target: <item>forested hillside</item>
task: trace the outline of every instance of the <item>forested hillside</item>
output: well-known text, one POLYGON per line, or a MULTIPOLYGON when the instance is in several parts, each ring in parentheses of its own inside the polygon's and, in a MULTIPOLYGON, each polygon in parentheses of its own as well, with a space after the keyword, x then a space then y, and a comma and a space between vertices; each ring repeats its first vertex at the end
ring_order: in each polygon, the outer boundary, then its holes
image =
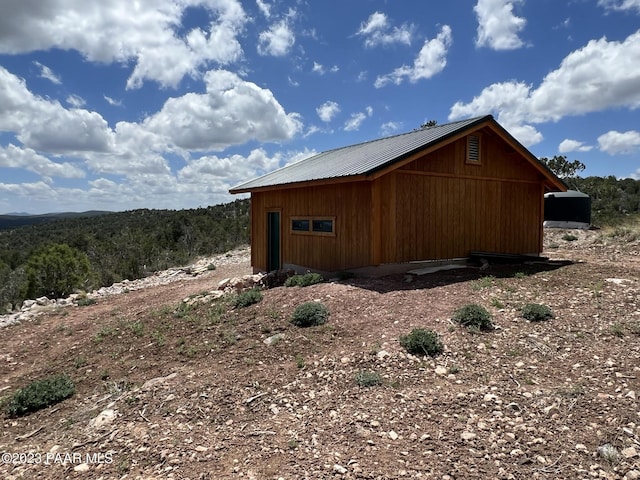
POLYGON ((135 279, 173 266, 186 264, 195 257, 228 251, 239 245, 249 243, 249 199, 211 207, 178 211, 145 209, 87 217, 65 219, 0 231, 0 305, 15 304, 34 295, 69 294, 67 290, 81 287, 85 289, 108 285, 124 279, 135 279), (77 286, 65 284, 65 270, 68 277, 72 270, 83 269, 88 260, 88 271, 77 286), (52 278, 51 270, 58 270, 58 278, 52 278))
POLYGON ((70 218, 85 218, 113 213, 114 212, 102 211, 88 211, 79 213, 75 212, 53 213, 39 215, 21 214, 16 214, 0 215, 0 230, 16 228, 23 226, 40 224, 70 218))
POLYGON ((587 166, 578 160, 569 161, 566 156, 557 155, 551 158, 543 157, 539 159, 548 169, 561 178, 570 189, 577 190, 590 195, 592 203, 592 223, 599 226, 615 224, 622 222, 631 215, 640 213, 640 180, 630 178, 620 179, 613 176, 601 177, 593 176, 580 178, 579 173, 585 170, 587 166))
POLYGON ((628 215, 640 213, 640 181, 631 178, 621 179, 611 176, 605 177, 592 177, 583 178, 578 177, 567 180, 569 187, 583 192, 591 196, 592 202, 592 223, 600 226, 614 224, 624 220, 628 215))
MULTIPOLYGON (((41 296, 62 296, 78 289, 87 290, 111 284, 126 279, 141 278, 153 272, 188 263, 196 257, 225 252, 239 245, 249 243, 249 199, 211 207, 177 211, 144 209, 118 213, 102 214, 67 218, 0 231, 0 314, 5 306, 16 307, 23 299, 41 296)), ((592 199, 592 223, 601 226, 619 223, 640 212, 640 180, 620 179, 613 177, 574 177, 564 178, 570 188, 579 190, 590 195, 592 199)))

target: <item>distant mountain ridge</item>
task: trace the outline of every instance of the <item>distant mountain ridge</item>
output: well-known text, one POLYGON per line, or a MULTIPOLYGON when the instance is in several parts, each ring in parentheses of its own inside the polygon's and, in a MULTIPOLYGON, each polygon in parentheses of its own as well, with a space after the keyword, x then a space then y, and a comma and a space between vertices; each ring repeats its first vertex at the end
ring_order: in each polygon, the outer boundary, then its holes
POLYGON ((32 215, 27 213, 13 213, 4 215, 0 215, 0 230, 10 229, 28 225, 32 225, 64 219, 72 218, 93 217, 111 214, 115 212, 91 210, 93 211, 79 212, 68 212, 52 213, 32 215))

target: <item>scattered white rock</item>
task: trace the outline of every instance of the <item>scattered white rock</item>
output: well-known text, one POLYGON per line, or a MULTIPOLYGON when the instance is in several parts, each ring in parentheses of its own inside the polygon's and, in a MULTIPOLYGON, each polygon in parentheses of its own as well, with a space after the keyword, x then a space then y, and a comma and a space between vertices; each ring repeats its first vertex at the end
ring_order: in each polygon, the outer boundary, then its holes
POLYGON ((629 459, 638 456, 638 452, 635 447, 629 447, 624 449, 620 452, 625 458, 629 459))
POLYGON ((158 377, 151 379, 147 381, 142 385, 141 390, 149 390, 154 387, 165 384, 177 377, 177 373, 175 372, 163 377, 158 377))
POLYGON ((95 429, 101 429, 109 425, 114 421, 117 416, 116 411, 112 409, 108 409, 103 411, 96 417, 89 421, 89 427, 95 429))
POLYGON ((286 335, 279 333, 274 335, 273 335, 264 340, 263 343, 270 346, 284 339, 286 335))
POLYGON ((476 438, 478 436, 474 433, 469 431, 465 431, 460 435, 463 440, 471 440, 476 438))
MULTIPOLYGON (((50 299, 43 297, 36 299, 28 299, 24 301, 19 311, 0 316, 0 328, 31 320, 43 313, 58 308, 64 308, 76 305, 79 298, 87 298, 93 300, 103 297, 121 294, 153 286, 163 285, 180 280, 193 278, 210 270, 210 265, 220 266, 245 262, 250 258, 250 251, 248 247, 241 248, 213 257, 203 258, 188 266, 172 268, 164 271, 157 272, 147 277, 135 280, 124 280, 113 285, 100 288, 81 296, 75 293, 63 299, 50 299)), ((246 275, 238 280, 232 289, 239 290, 253 287, 262 282, 263 275, 258 274, 254 275, 246 275)), ((207 300, 214 299, 226 292, 209 292, 207 300)))
POLYGON ((389 352, 388 352, 385 350, 381 350, 376 353, 376 358, 377 356, 378 360, 383 360, 385 357, 390 356, 389 352))
POLYGON ((435 373, 438 375, 444 375, 447 373, 447 369, 445 367, 441 366, 437 366, 435 369, 435 373))
POLYGON ((338 464, 335 464, 333 468, 334 471, 340 474, 345 474, 347 473, 347 469, 343 466, 338 464))
POLYGON ((616 447, 610 444, 605 444, 600 446, 599 446, 597 450, 600 457, 607 461, 611 463, 615 462, 619 457, 619 452, 616 447))
POLYGON ((89 471, 90 469, 89 465, 87 463, 83 463, 74 467, 74 471, 82 473, 85 473, 89 471))
POLYGON ((392 430, 388 432, 388 435, 390 439, 395 441, 396 440, 400 437, 399 436, 395 431, 392 430))

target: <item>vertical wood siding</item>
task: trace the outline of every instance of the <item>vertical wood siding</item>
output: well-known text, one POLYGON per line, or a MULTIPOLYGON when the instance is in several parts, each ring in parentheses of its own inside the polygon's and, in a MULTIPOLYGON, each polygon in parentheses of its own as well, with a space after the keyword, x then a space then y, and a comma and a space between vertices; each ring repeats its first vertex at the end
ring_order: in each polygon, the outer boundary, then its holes
POLYGON ((305 266, 319 270, 332 271, 369 265, 371 258, 370 250, 371 216, 371 182, 359 182, 304 188, 296 188, 252 193, 252 264, 256 269, 265 270, 267 261, 266 254, 266 212, 272 209, 281 209, 282 215, 281 247, 283 263, 305 266), (335 236, 307 235, 290 233, 291 218, 297 216, 312 216, 335 217, 335 236))
MULTIPOLYGON (((542 213, 540 199, 542 195, 541 178, 538 172, 523 159, 515 155, 498 137, 484 134, 482 138, 480 166, 466 164, 466 139, 459 140, 407 165, 396 171, 395 182, 396 200, 392 196, 384 197, 382 225, 394 225, 394 236, 382 240, 382 263, 403 262, 415 260, 442 259, 465 257, 472 251, 487 251, 503 253, 539 253, 542 231, 542 213), (389 214, 393 211, 395 219, 389 214)), ((381 181, 389 188, 389 179, 382 177, 381 181)))
POLYGON ((266 270, 266 211, 278 208, 282 213, 281 245, 283 262, 326 271, 334 271, 371 265, 422 260, 466 257, 472 251, 486 251, 502 253, 539 253, 542 243, 543 176, 497 135, 488 130, 481 131, 480 166, 466 163, 466 138, 462 138, 375 180, 256 192, 252 192, 252 264, 256 269, 266 270), (291 217, 312 216, 335 217, 335 236, 296 235, 290 232, 291 217))

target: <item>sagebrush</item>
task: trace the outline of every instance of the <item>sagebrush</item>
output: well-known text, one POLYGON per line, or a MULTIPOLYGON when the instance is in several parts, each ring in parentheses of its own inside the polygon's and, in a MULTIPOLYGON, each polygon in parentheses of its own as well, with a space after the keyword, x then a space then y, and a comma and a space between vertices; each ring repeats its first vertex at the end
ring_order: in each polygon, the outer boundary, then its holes
POLYGON ((521 310, 521 316, 526 319, 533 322, 553 319, 554 315, 549 307, 545 305, 541 304, 530 303, 525 305, 521 310))
POLYGON ((491 319, 491 315, 483 306, 476 304, 467 304, 455 310, 452 318, 456 322, 468 328, 476 330, 493 330, 493 325, 491 319))
POLYGON ((262 292, 257 288, 252 288, 254 289, 247 290, 238 294, 234 300, 234 304, 236 308, 243 308, 257 303, 261 301, 263 297, 262 292))
POLYGON ((381 384, 383 380, 380 374, 374 371, 366 370, 361 370, 356 374, 355 379, 356 384, 363 387, 370 387, 381 384))
POLYGON ((299 327, 309 327, 325 324, 329 316, 329 312, 324 304, 317 302, 306 302, 297 307, 294 312, 291 319, 291 323, 299 327))
POLYGON ((5 409, 9 416, 15 417, 25 415, 58 403, 71 396, 75 393, 75 386, 71 378, 66 373, 53 376, 34 381, 25 387, 15 392, 11 398, 7 401, 5 409))
POLYGON ((415 355, 425 355, 433 357, 439 355, 444 350, 444 346, 439 336, 436 332, 426 329, 418 328, 413 330, 407 335, 401 336, 399 340, 400 344, 408 353, 415 355))
POLYGON ((323 282, 324 280, 323 276, 317 273, 312 273, 311 272, 301 275, 298 274, 288 278, 285 282, 285 287, 291 287, 295 286, 304 287, 323 282))

